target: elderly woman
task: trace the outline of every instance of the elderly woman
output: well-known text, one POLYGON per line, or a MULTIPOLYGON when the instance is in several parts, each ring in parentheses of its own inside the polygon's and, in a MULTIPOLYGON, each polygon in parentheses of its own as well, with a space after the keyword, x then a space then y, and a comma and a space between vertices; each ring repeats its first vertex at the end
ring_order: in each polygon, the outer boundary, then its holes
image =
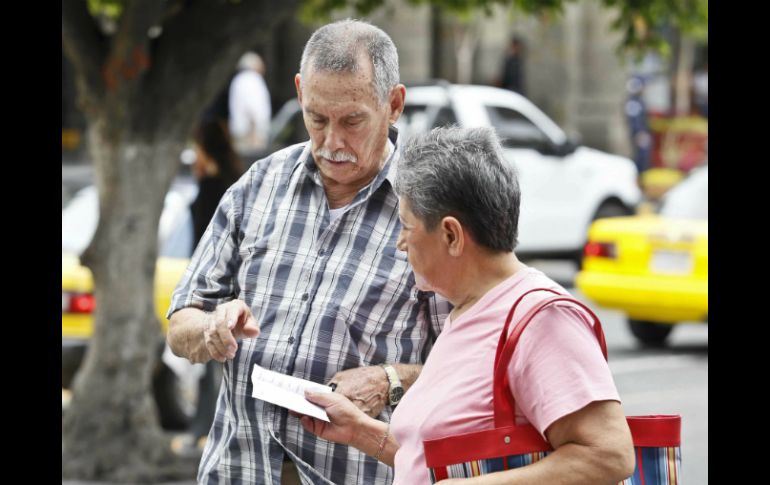
MULTIPOLYGON (((493 428, 493 365, 498 339, 512 303, 533 288, 549 288, 564 294, 568 293, 541 272, 520 262, 513 251, 516 245, 520 195, 516 174, 503 158, 501 147, 492 129, 436 129, 407 143, 398 170, 396 189, 400 197, 400 218, 403 226, 399 240, 399 249, 406 252, 415 274, 417 288, 441 294, 455 305, 420 375, 394 411, 390 425, 367 416, 340 394, 307 394, 308 399, 325 408, 332 423, 301 417, 304 428, 328 440, 349 444, 394 467, 394 484, 405 485, 430 483, 423 450, 423 440, 493 428)), ((508 370, 510 389, 516 400, 516 421, 533 425, 555 450, 545 458, 527 466, 475 477, 463 483, 494 484, 616 484, 633 473, 634 457, 631 436, 611 374, 592 330, 593 321, 585 311, 568 302, 556 302, 539 312, 522 334, 508 370)), ((550 293, 536 292, 523 298, 516 315, 522 315, 550 293)))

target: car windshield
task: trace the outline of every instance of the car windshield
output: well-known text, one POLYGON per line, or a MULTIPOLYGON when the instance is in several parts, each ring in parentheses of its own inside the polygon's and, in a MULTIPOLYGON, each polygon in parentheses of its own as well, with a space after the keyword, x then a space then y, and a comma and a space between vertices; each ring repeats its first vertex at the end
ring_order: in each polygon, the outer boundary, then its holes
MULTIPOLYGON (((195 184, 185 183, 175 183, 166 195, 158 229, 159 256, 182 258, 190 257, 192 250, 192 242, 193 238, 191 217, 189 206, 197 191, 195 184)), ((95 233, 99 217, 98 194, 96 186, 89 186, 79 190, 62 211, 62 253, 81 254, 87 247, 95 233)))
POLYGON ((704 166, 693 170, 687 178, 673 188, 665 195, 659 212, 661 216, 679 218, 686 218, 708 220, 708 167, 704 166))

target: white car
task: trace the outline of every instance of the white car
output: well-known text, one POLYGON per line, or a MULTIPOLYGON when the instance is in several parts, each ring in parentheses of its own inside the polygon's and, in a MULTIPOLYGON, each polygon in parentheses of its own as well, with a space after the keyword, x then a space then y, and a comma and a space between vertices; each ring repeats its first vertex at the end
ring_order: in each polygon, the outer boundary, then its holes
POLYGON ((526 98, 513 92, 495 87, 438 83, 437 84, 408 86, 404 112, 396 125, 401 135, 406 137, 440 126, 457 125, 461 127, 494 127, 503 142, 507 159, 517 168, 522 194, 517 254, 527 257, 566 257, 579 259, 586 241, 586 235, 591 222, 597 218, 632 214, 642 196, 637 184, 637 169, 630 159, 577 145, 553 121, 526 98))

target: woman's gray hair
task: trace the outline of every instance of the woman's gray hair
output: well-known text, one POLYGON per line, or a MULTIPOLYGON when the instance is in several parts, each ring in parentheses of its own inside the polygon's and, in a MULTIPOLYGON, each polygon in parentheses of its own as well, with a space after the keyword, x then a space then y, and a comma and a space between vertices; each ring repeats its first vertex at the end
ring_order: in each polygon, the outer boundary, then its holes
POLYGON ((415 136, 405 143, 398 166, 395 188, 398 193, 407 200, 413 213, 430 230, 434 229, 444 216, 456 217, 477 243, 494 251, 512 252, 517 243, 518 220, 521 195, 515 170, 504 158, 499 139, 492 128, 463 129, 455 127, 433 129, 427 133, 415 136))
POLYGON ((374 89, 381 103, 387 102, 391 91, 399 82, 398 53, 392 40, 382 29, 363 21, 350 19, 346 19, 323 26, 314 32, 304 47, 300 65, 301 84, 310 69, 317 71, 353 73, 360 69, 358 59, 361 53, 365 53, 371 61, 374 69, 373 76, 374 89))

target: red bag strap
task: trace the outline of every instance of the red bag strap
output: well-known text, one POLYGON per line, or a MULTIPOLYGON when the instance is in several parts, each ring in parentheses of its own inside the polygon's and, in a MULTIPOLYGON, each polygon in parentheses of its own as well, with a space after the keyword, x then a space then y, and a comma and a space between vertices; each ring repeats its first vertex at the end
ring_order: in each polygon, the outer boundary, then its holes
POLYGON ((599 343, 603 356, 607 359, 607 349, 604 335, 599 318, 595 314, 589 307, 571 297, 546 288, 537 288, 524 293, 514 304, 509 312, 499 340, 495 358, 494 375, 493 402, 495 414, 495 427, 515 426, 515 399, 510 390, 507 370, 520 337, 535 315, 548 305, 560 301, 567 302, 577 305, 586 311, 594 320, 593 329, 599 343), (548 291, 556 295, 539 301, 530 311, 521 318, 515 326, 510 336, 508 336, 508 330, 515 310, 523 298, 534 291, 548 291))
POLYGON ((550 292, 556 295, 562 295, 562 294, 554 290, 546 288, 536 288, 528 291, 521 295, 512 306, 508 314, 503 328, 499 338, 495 357, 494 368, 497 368, 497 366, 508 336, 508 329, 515 311, 523 298, 531 293, 539 291, 545 291, 550 292))

